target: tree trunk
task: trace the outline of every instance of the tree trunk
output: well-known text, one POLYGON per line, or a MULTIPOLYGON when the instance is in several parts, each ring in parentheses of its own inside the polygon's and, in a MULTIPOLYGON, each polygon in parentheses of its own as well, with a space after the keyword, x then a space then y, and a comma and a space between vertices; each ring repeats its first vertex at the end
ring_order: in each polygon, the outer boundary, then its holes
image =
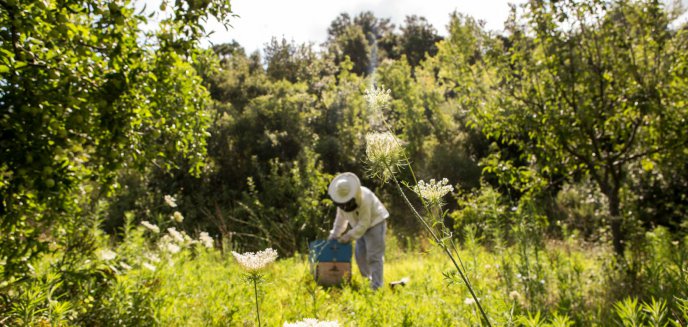
POLYGON ((608 199, 609 203, 610 224, 612 235, 613 248, 617 256, 623 257, 625 246, 623 238, 622 227, 622 218, 620 210, 619 187, 614 186, 610 188, 606 195, 608 199))

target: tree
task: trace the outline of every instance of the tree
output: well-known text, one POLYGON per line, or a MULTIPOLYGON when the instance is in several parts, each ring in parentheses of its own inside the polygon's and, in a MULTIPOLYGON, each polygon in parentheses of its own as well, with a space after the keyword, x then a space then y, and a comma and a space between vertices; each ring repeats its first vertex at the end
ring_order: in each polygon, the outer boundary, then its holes
POLYGON ((123 167, 141 167, 152 164, 170 168, 174 165, 174 157, 181 155, 189 159, 193 170, 199 169, 205 150, 205 129, 208 121, 204 112, 208 96, 191 64, 198 41, 203 34, 201 22, 211 15, 226 23, 231 11, 227 1, 177 1, 172 15, 164 19, 158 32, 147 35, 155 44, 143 43, 138 25, 145 17, 137 13, 129 1, 81 0, 74 1, 0 0, 0 97, 0 235, 0 258, 4 263, 0 271, 6 278, 22 274, 31 260, 48 250, 48 244, 54 242, 69 254, 77 253, 75 246, 82 238, 76 235, 88 229, 88 213, 115 183, 116 172, 123 167))
POLYGON ((402 33, 399 39, 399 53, 405 55, 409 63, 412 67, 416 67, 427 56, 434 56, 437 52, 437 48, 436 43, 442 39, 437 33, 436 29, 423 17, 412 15, 405 18, 405 23, 401 28, 402 33))
MULTIPOLYGON (((470 110, 479 106, 487 91, 487 86, 481 75, 485 66, 483 55, 490 48, 490 38, 481 23, 469 16, 455 12, 450 15, 447 37, 436 43, 437 53, 432 57, 427 58, 415 71, 416 79, 422 82, 423 76, 432 76, 442 97, 442 103, 434 105, 439 107, 433 115, 435 121, 433 125, 437 139, 439 143, 434 152, 431 164, 434 171, 443 172, 442 176, 459 181, 465 189, 480 187, 480 168, 477 163, 487 155, 489 143, 480 131, 467 126, 470 110)), ((424 90, 432 90, 428 85, 424 90)), ((428 95, 427 99, 434 99, 428 95)))
POLYGON ((328 29, 328 35, 327 46, 330 52, 334 54, 337 66, 348 56, 354 64, 353 71, 360 76, 370 74, 381 61, 386 58, 397 58, 396 45, 397 39, 394 33, 394 26, 389 19, 381 19, 374 16, 372 12, 367 11, 361 13, 352 20, 348 14, 342 13, 333 21, 328 29))
POLYGON ((649 163, 661 154, 673 151, 686 151, 687 134, 682 129, 688 112, 685 102, 677 92, 685 92, 686 68, 686 44, 667 30, 668 20, 660 1, 616 2, 589 1, 531 1, 526 6, 525 26, 520 26, 515 14, 508 24, 510 30, 509 44, 491 58, 490 64, 497 68, 493 86, 497 93, 487 99, 490 103, 474 110, 474 119, 487 135, 518 146, 528 154, 535 156, 543 175, 583 173, 591 177, 608 200, 611 233, 615 252, 620 256, 624 253, 623 213, 620 192, 627 184, 628 166, 635 162, 649 163))
POLYGON ((311 71, 309 69, 318 58, 317 57, 310 44, 306 44, 298 45, 293 42, 287 42, 285 38, 280 41, 273 37, 271 41, 265 48, 265 61, 267 65, 267 75, 274 80, 287 80, 293 83, 299 82, 307 82, 313 80, 315 76, 310 75, 311 71))
POLYGON ((379 18, 369 11, 365 11, 356 16, 353 21, 354 24, 360 26, 371 48, 371 56, 368 71, 375 69, 376 66, 385 59, 398 59, 400 55, 397 49, 398 41, 398 37, 395 31, 395 25, 391 23, 390 18, 379 18))
POLYGON ((315 105, 320 114, 314 122, 314 131, 318 136, 318 141, 315 150, 319 154, 326 172, 333 173, 345 171, 355 171, 362 168, 360 159, 363 154, 364 146, 363 136, 368 127, 365 102, 362 91, 367 84, 366 79, 352 72, 353 64, 347 60, 341 63, 336 79, 328 78, 322 80, 323 88, 315 105))
POLYGON ((238 55, 246 56, 245 49, 235 40, 230 41, 232 42, 213 45, 211 48, 216 55, 220 58, 223 63, 229 58, 233 56, 238 55))

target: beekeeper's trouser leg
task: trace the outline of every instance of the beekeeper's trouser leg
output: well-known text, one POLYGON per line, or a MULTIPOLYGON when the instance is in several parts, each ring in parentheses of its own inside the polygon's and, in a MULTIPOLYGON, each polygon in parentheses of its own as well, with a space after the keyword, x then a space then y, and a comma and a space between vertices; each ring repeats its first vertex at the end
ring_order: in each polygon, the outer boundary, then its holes
POLYGON ((360 272, 363 276, 371 280, 371 288, 375 290, 383 285, 383 266, 385 247, 386 221, 384 221, 367 230, 365 234, 361 238, 356 241, 355 256, 360 272))

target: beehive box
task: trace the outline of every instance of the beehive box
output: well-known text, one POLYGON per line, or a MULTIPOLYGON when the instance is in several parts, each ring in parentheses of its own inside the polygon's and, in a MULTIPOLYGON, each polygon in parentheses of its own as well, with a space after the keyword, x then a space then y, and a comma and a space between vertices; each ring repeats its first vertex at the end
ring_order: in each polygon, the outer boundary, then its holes
POLYGON ((316 266, 315 280, 319 285, 326 286, 333 286, 340 285, 345 282, 350 284, 351 278, 351 263, 339 262, 319 262, 316 266))
POLYGON ((319 285, 328 286, 339 285, 345 282, 350 282, 351 276, 351 267, 352 247, 350 243, 341 243, 336 240, 319 240, 309 243, 309 260, 311 264, 313 274, 316 281, 319 285))

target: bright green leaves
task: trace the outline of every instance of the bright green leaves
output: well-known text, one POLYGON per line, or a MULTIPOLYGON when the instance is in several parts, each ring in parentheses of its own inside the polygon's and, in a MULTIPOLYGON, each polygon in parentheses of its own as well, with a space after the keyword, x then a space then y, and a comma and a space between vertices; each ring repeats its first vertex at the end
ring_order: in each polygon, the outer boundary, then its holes
MULTIPOLYGON (((681 79, 671 73, 671 69, 680 63, 682 41, 666 32, 666 16, 659 4, 651 2, 628 3, 620 2, 606 7, 595 1, 563 1, 559 2, 530 2, 524 21, 514 20, 508 24, 512 29, 509 39, 489 57, 491 66, 499 72, 491 87, 497 92, 486 99, 487 106, 478 107, 472 112, 477 126, 500 142, 516 145, 527 155, 534 155, 541 173, 547 166, 549 173, 582 170, 589 173, 610 200, 610 214, 615 217, 619 210, 619 190, 627 183, 626 176, 630 163, 658 152, 666 152, 677 146, 686 145, 686 133, 680 133, 668 122, 681 120, 681 110, 674 110, 675 98, 668 86, 681 79), (523 21, 534 35, 529 39, 527 30, 519 27, 523 21)), ((613 228, 617 253, 621 251, 620 230, 613 228)), ((650 159, 641 161, 643 170, 649 171, 654 168, 650 159)))
MULTIPOLYGON (((2 223, 0 234, 11 233, 14 237, 0 240, 0 260, 6 260, 9 267, 21 266, 41 248, 33 245, 35 235, 45 229, 49 235, 53 227, 79 218, 87 203, 98 200, 114 182, 115 173, 122 167, 143 167, 154 164, 167 168, 178 167, 182 158, 197 173, 205 153, 205 130, 209 124, 206 112, 209 96, 190 62, 201 33, 184 34, 171 30, 182 25, 167 26, 165 41, 184 47, 154 47, 143 43, 138 25, 146 19, 137 13, 129 1, 56 1, 28 0, 3 2, 0 20, 5 32, 0 35, 0 96, 0 165, 3 177, 0 191, 2 223)), ((194 31, 202 23, 198 20, 217 14, 225 22, 230 10, 228 1, 201 1, 192 7, 179 7, 175 13, 194 31)), ((11 275, 22 269, 9 268, 0 273, 11 275)), ((161 40, 154 31, 147 38, 161 40)), ((65 235, 50 235, 60 240, 65 235)))
POLYGON ((644 158, 641 161, 641 163, 642 169, 648 172, 654 170, 655 166, 654 162, 648 159, 644 158))
POLYGON ((177 155, 187 158, 191 167, 197 172, 205 154, 205 130, 210 122, 205 108, 209 105, 209 94, 201 84, 200 77, 196 76, 192 66, 173 53, 156 52, 146 64, 150 70, 148 74, 140 75, 137 81, 143 87, 131 93, 127 102, 137 114, 127 127, 132 129, 129 135, 137 141, 134 145, 134 160, 139 165, 145 165, 149 161, 156 162, 160 167, 177 168, 177 155))

